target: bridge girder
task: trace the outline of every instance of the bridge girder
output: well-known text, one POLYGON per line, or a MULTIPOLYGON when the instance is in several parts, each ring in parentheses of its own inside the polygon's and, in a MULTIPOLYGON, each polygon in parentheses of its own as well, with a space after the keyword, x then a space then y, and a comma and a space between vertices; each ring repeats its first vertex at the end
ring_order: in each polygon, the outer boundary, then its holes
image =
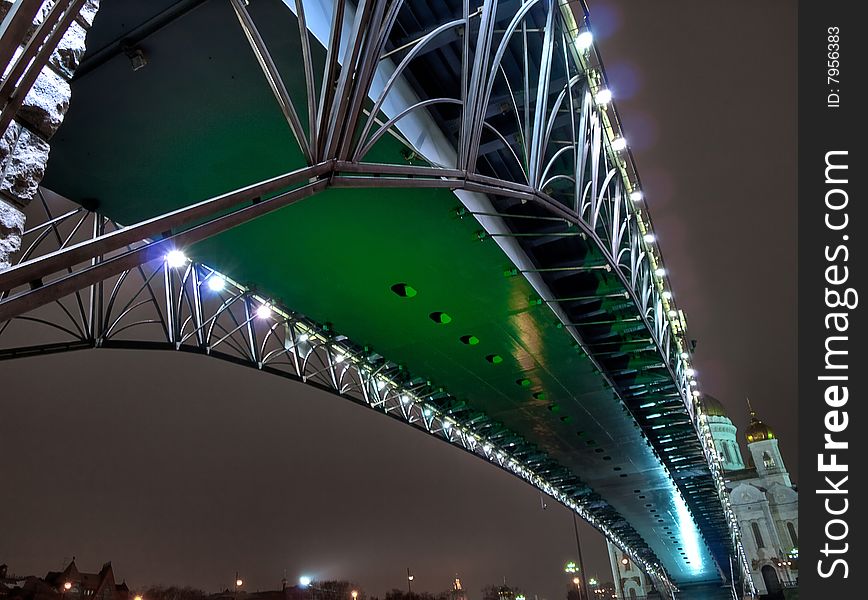
MULTIPOLYGON (((631 159, 613 148, 606 138, 619 121, 615 109, 594 106, 593 95, 604 81, 595 53, 577 52, 571 41, 576 32, 576 15, 551 0, 534 0, 522 5, 519 15, 503 9, 509 3, 484 2, 473 16, 466 2, 457 23, 438 24, 411 46, 392 36, 417 1, 361 0, 344 54, 338 56, 342 19, 334 19, 325 47, 325 66, 318 96, 310 53, 315 40, 305 24, 304 3, 296 5, 307 86, 304 101, 296 106, 247 7, 237 0, 231 2, 308 166, 286 175, 108 233, 103 230, 110 221, 94 213, 93 238, 73 244, 71 238, 44 256, 24 256, 18 265, 0 275, 0 322, 21 318, 51 302, 90 294, 89 308, 70 342, 7 351, 4 357, 91 346, 131 345, 131 341, 111 340, 110 313, 102 313, 106 281, 124 282, 171 247, 203 239, 330 188, 445 188, 486 195, 515 242, 537 266, 537 275, 557 296, 584 298, 575 302, 546 300, 563 313, 562 326, 568 330, 658 453, 670 431, 684 428, 685 449, 680 456, 659 456, 702 531, 717 543, 723 530, 731 536, 735 553, 743 559, 731 510, 718 504, 724 496, 717 460, 689 386, 682 322, 671 316, 674 304, 663 294, 665 279, 654 274, 660 256, 642 237, 651 225, 646 212, 628 197, 640 184, 631 159), (394 104, 401 78, 420 83, 420 72, 447 53, 462 63, 458 97, 436 97, 394 104), (442 132, 455 141, 454 165, 445 166, 432 159, 432 148, 416 140, 400 119, 424 113, 443 124, 449 111, 460 110, 459 130, 442 132), (434 166, 421 167, 364 163, 367 153, 385 136, 394 136, 434 166), (508 216, 511 210, 563 219, 577 235, 551 240, 552 229, 539 220, 508 216), (649 413, 639 408, 648 395, 673 394, 682 401, 660 406, 668 414, 650 425, 649 413), (567 252, 584 267, 606 267, 582 276, 564 275, 562 253, 567 252), (495 36, 495 26, 509 13, 510 28, 495 36), (715 490, 713 500, 695 498, 698 489, 715 490), (509 78, 519 72, 523 90, 512 90, 509 78), (626 367, 615 354, 638 354, 626 367), (384 84, 376 78, 382 69, 390 79, 384 84), (389 45, 396 51, 383 61, 389 45), (686 486, 698 478, 703 486, 686 486)), ((400 402, 393 408, 412 424, 433 422, 424 410, 445 414, 439 401, 451 398, 427 382, 405 389, 401 367, 335 336, 328 327, 310 323, 284 310, 279 313, 286 327, 310 328, 326 350, 315 376, 330 376, 330 387, 342 393, 334 362, 338 346, 342 362, 358 362, 408 393, 420 392, 421 418, 400 402)), ((530 477, 548 477, 542 487, 599 527, 665 586, 666 572, 638 534, 599 496, 582 506, 569 497, 579 484, 552 458, 542 453, 525 460, 536 469, 530 477), (585 510, 591 505, 603 518, 585 510)), ((191 264, 181 280, 163 263, 164 293, 175 292, 192 306, 185 322, 172 315, 182 307, 169 303, 160 322, 167 340, 152 347, 190 349, 214 354, 215 345, 229 346, 232 334, 213 342, 196 323, 205 318, 197 287, 215 272, 203 265, 191 264), (192 323, 191 338, 176 338, 192 323)), ((268 352, 256 345, 251 306, 264 303, 276 309, 279 303, 233 283, 246 316, 236 320, 249 341, 240 359, 266 371, 268 352)), ((483 414, 465 420, 493 445, 518 438, 483 414)), ((357 392, 376 409, 387 404, 359 383, 357 392)), ((491 461, 491 453, 471 437, 467 443, 491 461)), ((296 336, 294 350, 284 346, 285 357, 300 361, 296 336)), ((296 365, 294 378, 313 378, 296 365)), ((148 282, 151 304, 158 305, 148 282)))

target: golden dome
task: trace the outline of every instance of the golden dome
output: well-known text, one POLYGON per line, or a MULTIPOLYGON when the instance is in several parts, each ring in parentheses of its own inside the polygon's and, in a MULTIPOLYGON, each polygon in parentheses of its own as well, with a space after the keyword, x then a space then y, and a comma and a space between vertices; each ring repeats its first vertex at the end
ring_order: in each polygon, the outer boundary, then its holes
POLYGON ((702 405, 704 414, 709 417, 716 416, 729 418, 726 409, 719 400, 707 394, 703 394, 702 399, 702 405))
POLYGON ((751 419, 750 424, 746 431, 747 442, 750 443, 773 439, 776 439, 776 436, 771 428, 757 417, 756 412, 752 410, 750 412, 751 419))

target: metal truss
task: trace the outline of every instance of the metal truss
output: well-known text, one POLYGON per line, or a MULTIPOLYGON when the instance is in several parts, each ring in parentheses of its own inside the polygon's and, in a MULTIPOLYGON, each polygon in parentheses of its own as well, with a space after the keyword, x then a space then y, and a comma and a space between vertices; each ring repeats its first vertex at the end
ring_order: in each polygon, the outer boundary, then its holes
MULTIPOLYGON (((170 247, 146 241, 130 245, 88 263, 91 268, 125 255, 146 256, 145 260, 65 296, 0 323, 0 361, 68 351, 99 348, 180 351, 205 355, 295 380, 341 396, 392 416, 488 461, 521 478, 573 510, 627 552, 634 561, 648 568, 660 589, 675 589, 658 566, 649 563, 646 556, 621 537, 622 531, 594 513, 604 507, 578 478, 518 435, 494 424, 487 416, 472 410, 431 381, 407 372, 405 368, 323 325, 296 313, 260 293, 234 281, 210 267, 164 249, 170 247)), ((48 248, 67 249, 122 233, 125 229, 105 217, 40 190, 38 197, 41 214, 30 217, 44 221, 26 230, 20 260, 24 263, 48 248)))
MULTIPOLYGON (((497 464, 547 492, 596 526, 671 594, 674 587, 657 559, 594 515, 569 486, 521 456, 450 409, 449 398, 424 380, 412 380, 394 364, 199 263, 169 266, 166 254, 330 188, 445 188, 487 199, 489 213, 501 224, 510 222, 512 207, 533 204, 537 224, 565 224, 592 248, 596 263, 569 267, 606 270, 620 285, 594 297, 623 298, 636 331, 624 333, 619 349, 638 340, 660 382, 627 387, 604 361, 612 341, 593 341, 587 332, 601 320, 569 321, 562 307, 574 298, 543 297, 610 386, 643 424, 635 398, 677 399, 670 409, 674 426, 684 426, 700 449, 690 466, 710 474, 708 484, 722 507, 704 506, 714 520, 721 510, 748 591, 753 588, 734 513, 729 505, 719 459, 697 397, 696 382, 684 336, 686 325, 673 300, 642 193, 641 184, 614 106, 607 97, 605 73, 594 45, 577 44, 577 35, 589 28, 585 6, 563 0, 464 0, 447 3, 455 14, 421 31, 408 31, 407 17, 422 0, 360 0, 355 6, 343 0, 296 0, 288 4, 296 16, 305 78, 305 99, 296 106, 244 0, 228 0, 308 166, 123 228, 80 207, 55 216, 43 199, 47 219, 27 231, 28 244, 15 265, 0 276, 0 358, 86 347, 164 348, 207 354, 299 380, 345 396, 407 422, 497 464), (442 97, 410 84, 416 68, 432 54, 448 51, 455 68, 442 97), (365 162, 369 153, 386 134, 395 137, 429 166, 365 162), (7 343, 20 323, 39 325, 65 338, 61 341, 7 343), (307 7, 318 3, 329 8, 330 23, 309 23, 307 7), (316 74, 312 50, 318 45, 326 49, 322 72, 316 74), (146 329, 155 339, 139 337, 146 329)), ((650 440, 662 450, 669 430, 642 425, 650 440)), ((664 469, 675 477, 684 458, 661 454, 664 469)), ((564 266, 535 265, 536 274, 547 276, 564 266)), ((504 232, 486 231, 485 237, 520 236, 506 227, 504 232)), ((688 483, 676 488, 696 508, 688 483)), ((566 235, 558 228, 531 235, 566 235)), ((0 51, 11 40, 4 29, 0 51)))

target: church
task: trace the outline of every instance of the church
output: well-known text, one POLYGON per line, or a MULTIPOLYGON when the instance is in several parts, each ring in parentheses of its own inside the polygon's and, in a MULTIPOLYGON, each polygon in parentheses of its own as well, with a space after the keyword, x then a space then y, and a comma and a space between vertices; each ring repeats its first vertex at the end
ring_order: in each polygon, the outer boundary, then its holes
MULTIPOLYGON (((733 509, 739 521, 744 549, 751 566, 753 581, 760 598, 785 598, 784 589, 796 587, 798 550, 798 499, 797 488, 792 482, 779 448, 779 441, 772 428, 761 420, 748 403, 750 422, 745 435, 748 452, 748 463, 744 461, 735 426, 720 401, 710 395, 703 395, 702 404, 724 471, 726 486, 733 509)), ((646 598, 651 591, 650 580, 624 556, 622 552, 610 543, 609 547, 610 561, 617 587, 618 599, 646 598)))

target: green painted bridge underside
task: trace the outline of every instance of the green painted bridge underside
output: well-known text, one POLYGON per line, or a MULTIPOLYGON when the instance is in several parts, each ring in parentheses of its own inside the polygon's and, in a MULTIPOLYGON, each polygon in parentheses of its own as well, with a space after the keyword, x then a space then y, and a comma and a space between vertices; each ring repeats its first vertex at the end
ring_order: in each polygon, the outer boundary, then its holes
MULTIPOLYGON (((626 413, 547 306, 531 303, 537 294, 523 277, 505 277, 510 262, 493 240, 478 241, 479 222, 454 216, 459 202, 450 190, 332 189, 195 245, 187 253, 315 320, 331 323, 335 330, 430 379, 536 444, 579 475, 633 525, 677 579, 709 578, 710 559, 698 572, 682 562, 662 525, 677 530, 678 516, 671 507, 673 489, 631 417, 626 413), (402 298, 389 288, 398 283, 410 284, 418 294, 402 298), (429 316, 437 311, 449 314, 451 323, 438 323, 429 316), (642 502, 654 502, 661 510, 650 516, 642 502), (476 336, 478 344, 464 344, 462 336, 476 336), (503 358, 497 365, 486 358, 492 354, 503 358), (639 489, 648 500, 635 500, 639 489)), ((101 212, 122 223, 131 223, 304 166, 304 161, 227 2, 207 2, 142 42, 149 65, 134 73, 124 55, 116 56, 74 82, 70 112, 54 140, 45 185, 79 202, 95 202, 101 212)), ((299 106, 303 106, 299 52, 295 34, 295 19, 280 2, 260 0, 250 7, 299 106)), ((105 0, 88 46, 99 48, 130 29, 118 0, 105 0)), ((399 143, 388 135, 366 160, 403 163, 399 143)))

